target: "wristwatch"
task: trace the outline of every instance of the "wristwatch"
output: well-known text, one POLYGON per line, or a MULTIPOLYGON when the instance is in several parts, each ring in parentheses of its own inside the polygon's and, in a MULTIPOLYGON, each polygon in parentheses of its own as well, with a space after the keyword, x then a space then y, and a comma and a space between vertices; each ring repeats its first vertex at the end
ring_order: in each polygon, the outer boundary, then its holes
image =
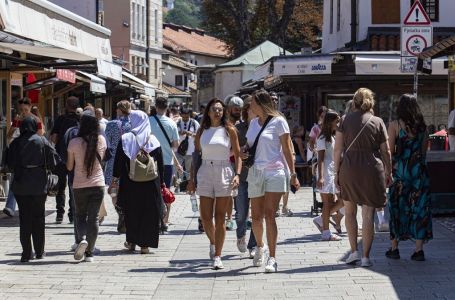
POLYGON ((293 173, 290 174, 291 179, 292 177, 296 177, 297 175, 297 173, 295 172, 293 173))

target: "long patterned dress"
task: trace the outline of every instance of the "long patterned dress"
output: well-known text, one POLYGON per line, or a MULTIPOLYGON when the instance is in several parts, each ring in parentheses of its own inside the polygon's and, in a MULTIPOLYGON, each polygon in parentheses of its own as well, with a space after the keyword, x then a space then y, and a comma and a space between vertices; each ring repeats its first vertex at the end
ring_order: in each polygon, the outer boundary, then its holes
POLYGON ((127 117, 123 117, 116 120, 109 121, 106 126, 105 135, 109 145, 112 149, 112 158, 106 162, 105 169, 105 181, 108 186, 112 183, 112 177, 114 165, 114 160, 117 150, 118 145, 120 141, 122 134, 131 131, 131 125, 127 117))
POLYGON ((393 183, 389 190, 389 198, 388 205, 390 213, 390 235, 391 239, 404 240, 410 239, 427 241, 433 238, 431 211, 431 205, 429 195, 429 180, 425 163, 425 156, 422 152, 422 144, 425 140, 425 133, 420 133, 414 137, 409 137, 405 131, 400 127, 399 135, 396 142, 396 152, 393 156, 393 183))

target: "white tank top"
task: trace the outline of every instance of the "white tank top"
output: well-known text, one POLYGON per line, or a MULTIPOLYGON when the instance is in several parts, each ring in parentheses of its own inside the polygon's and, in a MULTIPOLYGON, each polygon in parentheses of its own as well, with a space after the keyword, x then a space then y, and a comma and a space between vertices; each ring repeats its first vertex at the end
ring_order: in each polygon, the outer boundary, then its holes
POLYGON ((231 144, 229 136, 227 135, 226 128, 220 126, 218 127, 212 127, 208 129, 204 129, 200 139, 200 141, 202 152, 202 160, 220 161, 224 161, 229 160, 230 154, 231 144))

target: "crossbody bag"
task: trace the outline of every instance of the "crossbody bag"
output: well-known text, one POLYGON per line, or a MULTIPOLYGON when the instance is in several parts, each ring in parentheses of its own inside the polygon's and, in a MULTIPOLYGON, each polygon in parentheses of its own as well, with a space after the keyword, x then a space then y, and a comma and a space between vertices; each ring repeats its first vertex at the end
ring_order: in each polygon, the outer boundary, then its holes
POLYGON ((268 116, 257 136, 252 147, 247 150, 248 152, 248 157, 247 159, 243 161, 243 166, 247 168, 251 168, 254 165, 256 152, 259 139, 262 133, 272 118, 272 116, 268 116))

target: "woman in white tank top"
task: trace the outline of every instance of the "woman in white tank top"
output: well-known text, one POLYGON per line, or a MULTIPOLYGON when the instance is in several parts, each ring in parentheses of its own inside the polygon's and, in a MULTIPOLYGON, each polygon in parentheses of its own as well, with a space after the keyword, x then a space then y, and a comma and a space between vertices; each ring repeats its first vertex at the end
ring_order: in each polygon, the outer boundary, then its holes
MULTIPOLYGON (((232 201, 232 190, 237 188, 239 184, 239 176, 241 169, 240 148, 235 127, 228 123, 225 105, 220 99, 215 98, 209 102, 203 116, 201 126, 195 138, 195 147, 196 151, 200 151, 202 156, 202 163, 197 173, 197 192, 200 197, 200 213, 204 229, 210 241, 210 257, 213 261, 213 267, 215 270, 224 268, 221 259, 221 254, 226 232, 225 223, 225 217, 227 212, 229 201, 232 201), (235 158, 235 172, 233 169, 229 159, 231 154, 231 149, 235 158), (215 216, 215 225, 213 222, 213 216, 215 216)), ((194 179, 194 173, 192 170, 190 179, 187 189, 189 193, 195 192, 194 179)))

